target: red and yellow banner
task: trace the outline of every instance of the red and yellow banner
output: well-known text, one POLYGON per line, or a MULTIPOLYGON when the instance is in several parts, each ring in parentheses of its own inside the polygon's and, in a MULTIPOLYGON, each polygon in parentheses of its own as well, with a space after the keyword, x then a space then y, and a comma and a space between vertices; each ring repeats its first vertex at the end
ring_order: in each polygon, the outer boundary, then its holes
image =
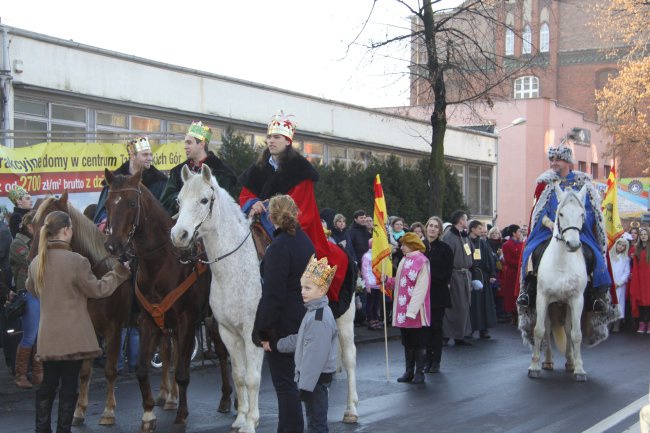
POLYGON ((608 241, 608 251, 612 247, 618 238, 625 232, 620 219, 618 208, 617 189, 618 191, 615 167, 612 167, 607 182, 607 186, 602 204, 602 208, 608 241))
POLYGON ((392 276, 391 247, 387 235, 387 219, 388 217, 385 200, 379 174, 377 174, 374 184, 374 191, 375 195, 374 206, 374 210, 372 244, 372 272, 380 283, 382 276, 392 276))
MULTIPOLYGON (((109 143, 59 143, 42 143, 30 146, 17 148, 0 147, 0 196, 7 197, 7 191, 18 185, 24 188, 32 195, 57 194, 67 190, 71 193, 97 192, 101 190, 101 184, 104 177, 104 167, 113 171, 129 159, 125 144, 109 143)), ((161 171, 166 171, 186 160, 183 144, 178 142, 153 146, 153 165, 161 171)))

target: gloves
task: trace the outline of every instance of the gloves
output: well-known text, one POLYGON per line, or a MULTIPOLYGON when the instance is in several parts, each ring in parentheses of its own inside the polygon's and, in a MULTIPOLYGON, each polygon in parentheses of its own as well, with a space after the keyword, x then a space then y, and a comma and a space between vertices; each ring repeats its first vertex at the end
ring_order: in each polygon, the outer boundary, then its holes
POLYGON ((472 280, 471 283, 472 289, 476 291, 479 291, 483 289, 483 285, 481 281, 479 280, 472 280))

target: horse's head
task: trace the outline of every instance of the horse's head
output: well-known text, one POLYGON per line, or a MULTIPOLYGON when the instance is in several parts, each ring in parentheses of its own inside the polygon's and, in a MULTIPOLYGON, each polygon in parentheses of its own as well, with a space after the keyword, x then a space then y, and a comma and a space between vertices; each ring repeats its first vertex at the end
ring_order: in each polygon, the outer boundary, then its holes
POLYGON ((174 246, 178 248, 189 248, 194 239, 198 235, 198 231, 202 224, 211 216, 214 206, 218 186, 212 176, 210 168, 203 163, 200 174, 194 174, 184 165, 182 172, 183 187, 179 193, 178 198, 179 211, 177 217, 177 221, 171 231, 171 239, 174 246))
POLYGON ((44 223, 45 217, 50 213, 56 211, 61 211, 69 213, 68 204, 68 193, 66 189, 59 198, 53 197, 55 196, 47 197, 35 206, 37 212, 33 221, 34 234, 32 243, 28 257, 29 262, 38 254, 39 238, 40 230, 44 223))
POLYGON ((143 186, 140 184, 141 178, 141 173, 139 171, 132 176, 115 175, 105 168, 105 174, 106 180, 110 187, 105 204, 107 215, 106 231, 107 237, 105 244, 106 249, 112 254, 118 256, 126 252, 138 226, 142 223, 142 206, 141 199, 143 186))
POLYGON ((556 239, 564 241, 568 250, 574 252, 581 248, 580 234, 585 221, 586 214, 585 205, 585 201, 587 190, 585 185, 578 193, 570 189, 563 191, 556 183, 555 188, 558 201, 557 211, 554 230, 554 235, 556 239))

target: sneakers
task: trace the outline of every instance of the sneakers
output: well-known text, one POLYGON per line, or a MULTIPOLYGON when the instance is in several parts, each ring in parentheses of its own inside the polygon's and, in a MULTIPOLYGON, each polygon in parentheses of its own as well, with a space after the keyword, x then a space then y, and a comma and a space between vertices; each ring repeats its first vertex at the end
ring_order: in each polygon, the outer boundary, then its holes
POLYGON ((637 331, 637 333, 644 334, 648 333, 648 322, 640 322, 637 331))

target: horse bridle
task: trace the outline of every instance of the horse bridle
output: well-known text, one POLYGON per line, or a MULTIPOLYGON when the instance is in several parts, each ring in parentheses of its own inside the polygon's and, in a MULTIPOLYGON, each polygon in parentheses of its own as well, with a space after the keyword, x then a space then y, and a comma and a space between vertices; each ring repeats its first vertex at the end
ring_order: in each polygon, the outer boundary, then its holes
MULTIPOLYGON (((109 190, 109 194, 114 193, 119 193, 127 191, 133 191, 137 193, 137 197, 136 216, 133 222, 127 238, 126 246, 130 245, 133 237, 138 226, 140 216, 141 208, 141 195, 142 193, 139 187, 135 188, 124 188, 116 190, 109 190)), ((112 234, 112 229, 110 222, 110 219, 107 220, 106 230, 107 234, 112 234), (107 233, 110 231, 111 233, 107 233)))
MULTIPOLYGON (((565 242, 564 235, 564 233, 570 230, 577 230, 580 234, 582 231, 582 226, 580 227, 574 226, 570 226, 563 228, 562 227, 560 223, 560 218, 556 218, 556 220, 558 231, 558 235, 554 237, 556 240, 565 242)), ((584 213, 582 216, 582 225, 584 225, 586 219, 584 213)), ((558 208, 558 212, 559 214, 559 210, 558 208)))
MULTIPOLYGON (((185 264, 196 262, 200 262, 207 265, 219 262, 224 259, 233 254, 241 248, 252 232, 250 228, 246 236, 235 249, 212 260, 203 260, 200 254, 189 258, 187 261, 179 257, 178 259, 180 263, 185 264)), ((198 232, 203 223, 211 216, 215 200, 216 194, 214 187, 210 184, 211 194, 210 203, 208 211, 199 223, 194 229, 193 234, 190 240, 190 245, 195 246, 198 238, 198 232)))

